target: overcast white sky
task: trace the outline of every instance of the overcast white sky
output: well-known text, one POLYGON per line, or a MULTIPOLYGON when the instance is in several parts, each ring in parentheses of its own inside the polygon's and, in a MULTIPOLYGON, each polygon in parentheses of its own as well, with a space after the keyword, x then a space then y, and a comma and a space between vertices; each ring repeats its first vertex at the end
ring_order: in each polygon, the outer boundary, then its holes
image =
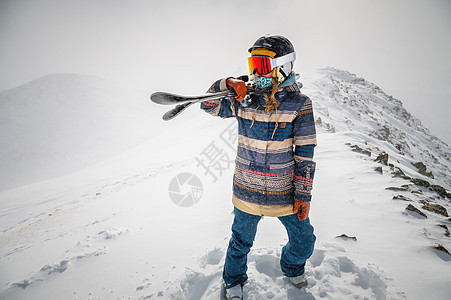
POLYGON ((432 132, 451 145, 450 125, 451 91, 451 1, 447 0, 282 0, 206 0, 192 1, 158 0, 0 0, 0 90, 12 88, 44 75, 55 73, 78 73, 98 76, 115 82, 125 87, 148 91, 167 90, 188 94, 204 92, 211 82, 221 77, 242 74, 246 69, 247 50, 258 37, 266 33, 283 34, 292 41, 298 54, 295 70, 300 73, 328 66, 347 70, 378 85, 386 92, 401 100, 408 111, 420 119, 432 132))

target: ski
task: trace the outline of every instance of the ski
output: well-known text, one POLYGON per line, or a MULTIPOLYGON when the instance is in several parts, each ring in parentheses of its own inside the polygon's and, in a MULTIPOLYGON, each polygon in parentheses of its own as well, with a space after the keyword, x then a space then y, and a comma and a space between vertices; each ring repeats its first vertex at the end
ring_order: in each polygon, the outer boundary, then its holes
MULTIPOLYGON (((177 116, 187 108, 192 105, 199 102, 208 101, 221 100, 228 97, 234 97, 237 95, 232 91, 222 91, 224 92, 212 93, 208 93, 200 95, 192 96, 186 96, 172 93, 168 92, 155 92, 151 94, 150 99, 153 102, 162 105, 176 105, 174 108, 166 112, 163 116, 163 120, 167 121, 172 119, 177 116)), ((248 92, 246 96, 242 103, 250 103, 250 97, 253 93, 255 88, 253 84, 249 84, 248 87, 248 92)), ((242 75, 237 78, 246 82, 250 81, 248 75, 242 75)))
MULTIPOLYGON (((166 112, 163 116, 163 120, 167 121, 173 119, 190 106, 196 103, 207 101, 221 100, 228 97, 234 97, 236 96, 235 92, 227 90, 228 91, 217 92, 219 93, 208 93, 200 95, 194 96, 186 96, 172 93, 168 92, 155 92, 151 94, 150 98, 152 102, 162 105, 176 105, 174 108, 166 112)), ((247 94, 245 98, 242 102, 243 105, 248 105, 251 101, 251 97, 254 92, 255 88, 252 84, 248 85, 248 89, 247 94)), ((246 79, 243 81, 247 81, 247 77, 242 76, 241 78, 246 79)))
POLYGON ((199 102, 215 100, 235 95, 232 91, 224 91, 217 93, 209 93, 201 95, 193 96, 185 96, 171 93, 167 92, 156 92, 151 95, 150 98, 153 102, 161 105, 165 105, 182 104, 192 102, 196 103, 199 102))
POLYGON ((197 96, 184 96, 167 92, 156 92, 151 95, 150 99, 155 103, 163 105, 172 105, 177 104, 174 108, 166 112, 163 116, 163 120, 168 121, 176 117, 187 108, 193 104, 205 101, 221 100, 222 99, 231 96, 235 96, 235 93, 231 91, 223 91, 225 92, 213 93, 209 93, 197 96))
POLYGON ((170 105, 177 104, 174 108, 166 112, 163 116, 163 120, 168 121, 176 117, 187 108, 193 104, 205 101, 209 101, 218 100, 231 96, 236 95, 231 91, 225 91, 218 93, 208 93, 203 95, 195 96, 184 96, 166 92, 156 92, 151 95, 151 100, 155 103, 165 105, 170 105))
POLYGON ((195 103, 198 103, 193 101, 194 102, 189 102, 177 105, 172 109, 166 112, 162 117, 164 121, 168 121, 176 117, 177 116, 188 107, 195 103))
MULTIPOLYGON (((172 93, 168 92, 154 92, 150 97, 151 101, 158 104, 163 105, 183 104, 185 103, 192 102, 196 103, 206 101, 216 100, 231 96, 237 95, 232 91, 222 91, 224 92, 212 93, 208 93, 200 95, 192 96, 186 96, 172 93)), ((249 78, 246 74, 238 77, 236 78, 242 80, 245 82, 249 82, 249 78)), ((252 85, 249 85, 249 89, 253 91, 252 85)), ((188 107, 189 106, 184 107, 184 108, 188 107)))
MULTIPOLYGON (((163 116, 163 120, 168 121, 176 117, 187 108, 193 104, 205 101, 209 101, 220 100, 230 96, 234 97, 235 93, 228 91, 212 94, 207 94, 199 96, 189 96, 184 98, 184 96, 177 95, 178 99, 176 103, 178 103, 174 108, 166 112, 163 116)), ((253 93, 253 91, 248 91, 246 98, 242 101, 243 105, 248 105, 251 101, 251 96, 253 93)), ((164 93, 164 95, 175 95, 170 93, 159 92, 160 94, 157 101, 164 102, 164 98, 161 93, 164 93)), ((168 103, 163 105, 169 105, 168 103)), ((172 99, 168 101, 173 101, 172 99)), ((153 102, 157 103, 156 101, 153 102)))

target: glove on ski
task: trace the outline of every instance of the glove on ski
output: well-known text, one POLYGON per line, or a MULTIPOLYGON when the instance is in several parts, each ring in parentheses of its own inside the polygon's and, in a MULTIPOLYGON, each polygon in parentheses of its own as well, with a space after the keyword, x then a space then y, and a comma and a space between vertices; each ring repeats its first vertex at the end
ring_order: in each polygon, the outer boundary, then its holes
POLYGON ((237 95, 235 98, 236 100, 241 101, 244 99, 247 93, 247 87, 244 81, 233 78, 229 78, 226 80, 226 84, 229 86, 235 91, 237 95))
POLYGON ((307 219, 309 214, 310 206, 310 202, 301 201, 299 200, 295 200, 295 202, 293 210, 294 213, 297 213, 298 219, 301 221, 303 221, 307 219))

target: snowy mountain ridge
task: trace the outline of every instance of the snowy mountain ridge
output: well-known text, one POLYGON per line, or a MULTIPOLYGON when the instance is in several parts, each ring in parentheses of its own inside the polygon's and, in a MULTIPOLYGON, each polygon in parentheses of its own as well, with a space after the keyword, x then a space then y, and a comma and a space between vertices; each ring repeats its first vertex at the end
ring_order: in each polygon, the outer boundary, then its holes
POLYGON ((55 74, 45 76, 13 89, 0 92, 0 155, 2 159, 0 163, 0 190, 3 190, 37 181, 71 173, 96 163, 101 160, 126 150, 150 138, 152 133, 143 129, 154 123, 152 119, 160 117, 143 100, 144 96, 138 93, 126 91, 107 81, 93 76, 70 74, 55 74))
MULTIPOLYGON (((170 107, 153 105, 146 97, 136 97, 136 106, 121 102, 122 97, 88 96, 116 94, 117 87, 108 84, 99 86, 97 79, 83 77, 84 83, 72 91, 79 97, 68 98, 88 106, 93 115, 116 119, 110 125, 113 132, 131 116, 133 120, 124 129, 139 133, 148 140, 134 146, 119 133, 118 141, 131 149, 124 151, 101 140, 93 144, 106 154, 100 159, 86 147, 80 151, 96 162, 69 174, 62 172, 69 157, 62 158, 45 155, 56 177, 0 192, 0 299, 168 299, 211 300, 220 298, 222 268, 232 222, 231 187, 233 163, 214 182, 199 165, 198 159, 213 144, 226 156, 233 159, 235 152, 220 142, 220 135, 236 125, 233 119, 214 118, 199 109, 191 108, 170 122, 161 121, 161 115, 170 107), (185 172, 196 175, 203 184, 201 200, 191 207, 179 207, 170 200, 170 182, 185 172), (104 114, 107 104, 122 112, 104 114), (76 100, 86 94, 88 99, 76 100)), ((249 282, 245 285, 246 299, 447 299, 450 293, 451 264, 449 227, 451 220, 447 215, 451 208, 448 195, 418 184, 420 179, 449 188, 449 150, 443 142, 431 136, 418 120, 408 115, 399 102, 384 93, 374 85, 345 71, 327 68, 300 77, 306 87, 301 90, 312 98, 318 127, 318 145, 315 150, 317 166, 310 217, 317 237, 315 252, 305 267, 310 286, 299 291, 285 281, 278 264, 281 247, 288 241, 284 230, 277 218, 263 218, 253 248, 249 255, 249 282), (424 163, 426 170, 420 171, 418 162, 424 163)), ((31 123, 38 127, 34 133, 10 126, 2 132, 12 140, 48 140, 47 130, 54 130, 30 117, 31 123)), ((40 114, 55 115, 71 124, 73 111, 66 109, 66 98, 40 114)), ((57 83, 54 89, 44 89, 39 99, 45 103, 61 90, 61 77, 56 75, 35 83, 35 91, 49 79, 57 83)), ((23 100, 9 105, 7 117, 12 119, 23 110, 33 111, 35 106, 23 100)), ((82 126, 76 138, 102 136, 105 132, 103 127, 82 126)), ((22 154, 32 156, 33 147, 25 147, 22 154)), ((27 167, 39 169, 30 159, 27 167)), ((181 185, 181 192, 193 188, 181 185)), ((6 147, 3 153, 11 153, 13 149, 6 147)), ((5 107, 0 101, 0 115, 5 107)), ((70 75, 76 82, 78 75, 70 75)))
MULTIPOLYGON (((375 85, 346 71, 329 68, 325 68, 316 73, 309 74, 305 77, 306 83, 305 93, 311 97, 314 104, 318 128, 329 132, 348 131, 354 132, 372 137, 382 141, 386 141, 391 151, 402 154, 409 158, 412 163, 423 162, 428 168, 433 168, 439 184, 444 185, 449 189, 451 188, 451 152, 448 145, 430 133, 428 129, 423 126, 420 120, 413 116, 402 106, 402 102, 388 95, 375 85)), ((430 180, 432 179, 420 175, 420 177, 430 180)), ((415 169, 407 164, 405 167, 415 169)))

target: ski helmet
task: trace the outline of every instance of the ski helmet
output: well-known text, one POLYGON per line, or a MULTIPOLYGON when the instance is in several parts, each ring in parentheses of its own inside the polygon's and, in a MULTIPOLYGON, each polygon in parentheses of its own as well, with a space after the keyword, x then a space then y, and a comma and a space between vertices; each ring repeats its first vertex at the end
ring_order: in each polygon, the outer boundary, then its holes
MULTIPOLYGON (((248 51, 252 54, 252 52, 259 52, 253 50, 264 49, 269 50, 275 53, 273 58, 277 58, 295 52, 294 47, 290 41, 286 38, 280 35, 267 34, 257 39, 253 45, 248 51)), ((287 78, 292 72, 293 65, 294 61, 290 61, 279 67, 278 66, 277 75, 280 83, 287 78)))

